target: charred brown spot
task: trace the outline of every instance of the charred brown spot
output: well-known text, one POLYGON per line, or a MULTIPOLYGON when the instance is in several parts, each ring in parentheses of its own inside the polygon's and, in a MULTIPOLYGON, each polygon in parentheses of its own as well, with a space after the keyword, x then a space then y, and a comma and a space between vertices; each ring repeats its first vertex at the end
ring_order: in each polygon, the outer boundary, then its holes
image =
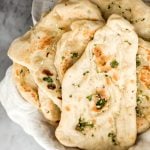
POLYGON ((44 74, 48 76, 53 76, 53 72, 52 74, 49 70, 45 69, 41 72, 44 74))
POLYGON ((117 74, 115 72, 112 77, 113 80, 118 81, 118 77, 119 78, 117 74))
POLYGON ((51 41, 52 43, 52 38, 50 37, 45 37, 39 40, 39 46, 37 46, 41 49, 43 49, 47 46, 50 45, 51 41))
POLYGON ((103 55, 102 51, 99 47, 95 47, 93 52, 96 58, 96 63, 97 61, 98 65, 103 66, 106 64, 106 56, 103 55))
POLYGON ((58 99, 62 100, 62 97, 57 97, 58 99))
POLYGON ((21 88, 23 88, 25 92, 31 92, 31 88, 25 84, 21 86, 23 87, 21 88))
POLYGON ((111 70, 111 67, 109 66, 101 66, 101 71, 103 72, 107 72, 111 70))
POLYGON ((111 85, 111 81, 110 77, 107 77, 105 78, 106 82, 107 85, 111 85))
POLYGON ((65 73, 68 68, 73 65, 73 60, 71 59, 64 59, 63 63, 62 64, 62 72, 64 72, 65 73))
POLYGON ((52 90, 56 89, 56 85, 54 84, 49 84, 48 83, 47 88, 52 90))
POLYGON ((101 88, 97 88, 96 93, 102 97, 100 98, 108 99, 109 97, 106 91, 106 89, 101 88))
POLYGON ((33 98, 36 98, 38 96, 34 93, 31 94, 33 98))
POLYGON ((150 88, 150 67, 149 66, 145 66, 140 70, 139 77, 139 78, 143 85, 144 85, 148 88, 150 88))
POLYGON ((97 106, 93 106, 92 111, 96 112, 100 112, 99 111, 96 107, 97 106))
POLYGON ((106 66, 106 64, 110 58, 110 57, 103 54, 101 48, 97 46, 96 46, 93 51, 93 53, 95 56, 96 60, 96 64, 100 67, 101 71, 106 72, 112 69, 111 68, 110 66, 106 66))
POLYGON ((68 106, 65 107, 66 111, 70 111, 70 107, 68 106))
POLYGON ((46 57, 49 57, 47 56, 51 53, 47 52, 46 57))
POLYGON ((18 77, 21 73, 18 71, 20 70, 16 70, 16 74, 18 77))

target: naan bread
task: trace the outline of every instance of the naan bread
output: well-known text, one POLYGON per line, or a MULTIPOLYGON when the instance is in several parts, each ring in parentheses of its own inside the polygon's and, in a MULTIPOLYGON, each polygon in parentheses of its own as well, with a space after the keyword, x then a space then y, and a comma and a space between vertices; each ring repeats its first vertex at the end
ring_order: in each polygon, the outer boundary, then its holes
POLYGON ((31 63, 30 60, 31 55, 34 51, 43 49, 47 49, 47 46, 53 44, 53 41, 61 36, 64 31, 64 30, 68 30, 69 27, 72 22, 76 20, 84 19, 95 20, 99 20, 102 18, 99 10, 96 5, 95 5, 87 0, 80 0, 82 1, 75 0, 71 0, 69 1, 64 1, 56 5, 52 11, 48 13, 45 17, 43 17, 39 23, 23 36, 14 41, 11 45, 8 52, 9 57, 16 62, 31 69, 32 70, 34 66, 30 67, 31 63), (32 44, 27 44, 30 43, 32 44))
POLYGON ((51 99, 47 97, 45 93, 44 93, 39 89, 38 88, 34 81, 32 76, 29 70, 25 67, 21 65, 14 63, 13 66, 13 77, 18 90, 22 97, 33 105, 37 107, 41 110, 46 119, 52 124, 56 124, 55 122, 59 121, 60 119, 60 111, 58 107, 53 103, 51 99))
POLYGON ((44 92, 43 94, 43 91, 39 89, 38 92, 39 95, 40 107, 41 105, 40 109, 42 112, 45 118, 49 121, 50 121, 51 124, 55 124, 56 122, 60 120, 60 109, 54 104, 52 100, 48 97, 47 96, 44 92))
POLYGON ((82 149, 95 150, 110 150, 117 149, 119 150, 124 149, 134 144, 137 132, 136 129, 136 110, 135 112, 136 102, 136 55, 138 47, 138 38, 132 26, 128 22, 118 15, 112 15, 108 20, 105 26, 97 31, 92 42, 89 43, 85 51, 81 57, 65 74, 62 84, 62 95, 63 99, 62 104, 62 111, 60 123, 56 131, 56 136, 61 143, 70 147, 78 147, 82 149), (83 74, 88 71, 86 75, 83 74))
POLYGON ((38 88, 33 79, 33 78, 30 73, 28 69, 25 67, 21 65, 14 63, 13 66, 13 78, 15 82, 17 88, 22 97, 27 101, 30 102, 30 103, 38 108, 40 107, 39 100, 38 92, 38 88))
MULTIPOLYGON (((30 50, 29 48, 30 53, 26 54, 28 57, 26 56, 24 60, 21 56, 22 56, 25 51, 21 51, 20 47, 17 49, 13 49, 13 45, 17 45, 16 41, 12 44, 9 50, 8 54, 10 58, 25 66, 29 67, 29 68, 32 72, 35 81, 38 86, 47 94, 49 98, 51 98, 56 105, 61 108, 61 99, 60 84, 58 80, 57 73, 54 64, 54 59, 56 51, 56 44, 59 39, 64 32, 69 30, 70 26, 71 23, 76 20, 86 19, 91 20, 103 20, 101 16, 101 14, 97 6, 89 1, 87 0, 80 0, 82 1, 75 0, 72 0, 68 1, 64 1, 59 4, 57 4, 51 12, 46 16, 33 28, 31 32, 31 36, 29 37, 30 41, 30 50), (48 75, 44 73, 43 75, 44 70, 48 70, 47 71, 49 75, 48 75)), ((22 45, 23 47, 23 42, 22 45)))
POLYGON ((71 26, 71 31, 64 33, 63 35, 57 44, 57 49, 55 59, 55 67, 56 67, 59 78, 60 81, 62 82, 63 77, 66 71, 79 59, 86 47, 89 41, 93 39, 94 34, 96 30, 104 25, 104 22, 102 21, 93 21, 85 20, 81 20, 79 21, 75 21, 71 26))
POLYGON ((150 127, 150 43, 141 39, 139 39, 139 48, 137 56, 137 80, 138 85, 137 94, 137 123, 138 133, 144 132, 146 130, 150 127))
POLYGON ((100 8, 105 18, 108 18, 111 14, 115 13, 120 15, 127 19, 134 25, 135 29, 139 36, 145 39, 150 40, 150 7, 143 2, 142 0, 91 0, 91 1, 96 3, 100 8))

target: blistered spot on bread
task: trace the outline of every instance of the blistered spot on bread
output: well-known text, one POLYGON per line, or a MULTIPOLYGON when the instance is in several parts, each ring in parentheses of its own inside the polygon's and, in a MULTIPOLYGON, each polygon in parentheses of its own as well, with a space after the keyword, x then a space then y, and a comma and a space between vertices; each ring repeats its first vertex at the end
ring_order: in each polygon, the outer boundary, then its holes
POLYGON ((99 88, 97 88, 96 93, 100 95, 102 99, 103 98, 108 99, 109 97, 105 89, 99 88))
POLYGON ((71 59, 64 59, 62 63, 62 72, 65 73, 68 68, 73 64, 73 60, 71 59))
POLYGON ((51 41, 52 43, 52 38, 50 37, 46 37, 48 36, 41 38, 38 42, 38 48, 40 49, 44 49, 46 46, 50 45, 51 41))
POLYGON ((65 107, 66 111, 70 111, 70 107, 68 106, 65 107))
POLYGON ((99 46, 95 46, 95 48, 93 50, 93 54, 95 55, 96 63, 99 68, 102 72, 107 72, 111 70, 111 67, 106 65, 108 64, 107 63, 110 58, 110 57, 103 54, 101 48, 99 46))
POLYGON ((112 82, 111 81, 110 77, 106 77, 105 80, 107 85, 111 85, 112 82))
POLYGON ((86 30, 83 32, 83 36, 85 36, 91 38, 93 37, 95 31, 90 31, 86 30))
POLYGON ((118 81, 119 78, 117 73, 113 73, 112 79, 115 81, 118 81))
POLYGON ((147 88, 150 89, 150 66, 145 66, 140 70, 139 75, 140 82, 147 88))

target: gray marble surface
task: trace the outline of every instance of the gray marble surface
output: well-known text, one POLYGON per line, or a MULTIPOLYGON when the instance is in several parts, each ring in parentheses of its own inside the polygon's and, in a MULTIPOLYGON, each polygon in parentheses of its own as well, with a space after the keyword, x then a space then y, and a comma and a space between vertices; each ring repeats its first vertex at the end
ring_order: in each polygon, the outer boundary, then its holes
MULTIPOLYGON (((13 39, 19 36, 29 29, 32 24, 31 15, 31 10, 32 0, 0 0, 0 80, 3 78, 6 70, 11 63, 9 59, 6 54, 9 46, 13 39)), ((6 113, 0 103, 0 150, 43 150, 34 140, 31 136, 27 135, 20 127, 11 121, 8 117, 6 113)))

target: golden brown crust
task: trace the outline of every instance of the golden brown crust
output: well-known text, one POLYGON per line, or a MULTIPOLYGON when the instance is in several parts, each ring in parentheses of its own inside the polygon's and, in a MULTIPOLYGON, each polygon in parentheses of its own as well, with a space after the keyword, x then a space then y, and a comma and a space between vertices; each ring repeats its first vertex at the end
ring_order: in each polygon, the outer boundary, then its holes
POLYGON ((33 79, 32 78, 31 74, 30 76, 30 71, 25 67, 21 65, 14 63, 13 66, 13 77, 15 81, 16 86, 19 92, 24 99, 29 102, 33 105, 37 107, 38 109, 40 105, 39 103, 38 88, 33 79))

